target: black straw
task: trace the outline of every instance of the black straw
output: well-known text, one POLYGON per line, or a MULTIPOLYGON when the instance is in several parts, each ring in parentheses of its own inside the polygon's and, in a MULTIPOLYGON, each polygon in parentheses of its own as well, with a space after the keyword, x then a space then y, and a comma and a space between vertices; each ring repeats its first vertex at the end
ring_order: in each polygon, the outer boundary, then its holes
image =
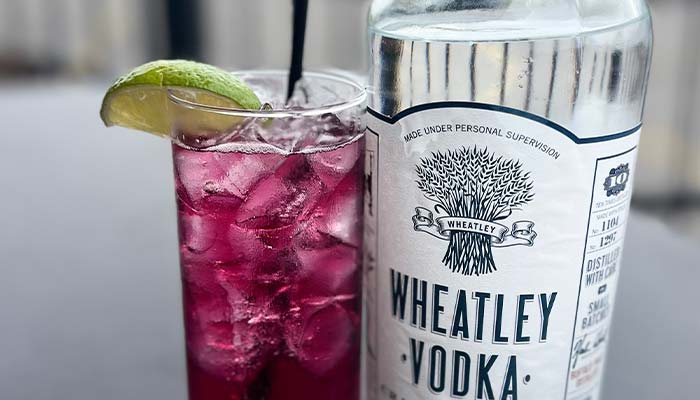
POLYGON ((302 77, 303 63, 303 57, 305 37, 308 5, 308 0, 293 0, 293 40, 292 57, 289 75, 287 97, 287 101, 292 97, 296 83, 302 77))

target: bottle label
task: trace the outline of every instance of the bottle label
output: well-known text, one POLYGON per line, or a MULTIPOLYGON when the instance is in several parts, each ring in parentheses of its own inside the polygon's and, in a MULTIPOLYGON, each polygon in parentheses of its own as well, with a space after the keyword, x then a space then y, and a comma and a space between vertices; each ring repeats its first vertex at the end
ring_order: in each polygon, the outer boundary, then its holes
POLYGON ((416 106, 389 118, 370 110, 367 143, 368 194, 366 198, 366 274, 368 385, 370 399, 414 400, 433 399, 597 399, 601 379, 630 200, 640 128, 598 137, 574 133, 544 118, 518 110, 478 103, 444 102, 416 106))

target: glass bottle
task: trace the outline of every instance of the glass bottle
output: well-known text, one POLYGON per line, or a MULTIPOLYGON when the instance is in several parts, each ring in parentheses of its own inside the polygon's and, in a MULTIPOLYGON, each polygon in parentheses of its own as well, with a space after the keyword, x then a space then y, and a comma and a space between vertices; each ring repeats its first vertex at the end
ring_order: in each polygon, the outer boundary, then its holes
POLYGON ((644 0, 373 0, 370 13, 369 32, 371 54, 368 149, 368 194, 366 202, 366 269, 368 332, 368 394, 370 399, 598 399, 631 194, 652 46, 651 20, 644 0))

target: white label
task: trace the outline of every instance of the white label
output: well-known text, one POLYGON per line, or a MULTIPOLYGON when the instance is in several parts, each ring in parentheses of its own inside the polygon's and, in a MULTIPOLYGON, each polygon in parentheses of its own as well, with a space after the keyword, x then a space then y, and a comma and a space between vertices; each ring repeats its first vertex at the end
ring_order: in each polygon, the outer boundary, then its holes
POLYGON ((548 120, 516 110, 483 104, 450 102, 426 104, 406 110, 391 119, 372 112, 367 140, 366 253, 367 350, 369 398, 373 400, 476 399, 598 399, 631 192, 640 128, 611 135, 583 138, 548 120))

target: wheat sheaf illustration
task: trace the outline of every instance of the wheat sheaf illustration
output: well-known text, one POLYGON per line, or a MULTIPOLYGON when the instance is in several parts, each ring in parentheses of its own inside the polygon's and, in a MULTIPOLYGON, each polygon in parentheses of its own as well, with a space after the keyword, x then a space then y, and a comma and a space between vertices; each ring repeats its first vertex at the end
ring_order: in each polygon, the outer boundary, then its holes
MULTIPOLYGON (((422 191, 426 198, 436 203, 435 210, 453 217, 461 217, 493 222, 508 218, 514 211, 533 200, 533 184, 529 172, 525 172, 520 161, 506 158, 489 152, 487 148, 463 147, 445 152, 434 152, 428 157, 422 158, 416 168, 418 188, 422 191)), ((497 270, 493 257, 491 236, 485 234, 470 232, 450 231, 448 247, 442 262, 454 272, 459 272, 465 275, 482 275, 491 273, 497 270)))

